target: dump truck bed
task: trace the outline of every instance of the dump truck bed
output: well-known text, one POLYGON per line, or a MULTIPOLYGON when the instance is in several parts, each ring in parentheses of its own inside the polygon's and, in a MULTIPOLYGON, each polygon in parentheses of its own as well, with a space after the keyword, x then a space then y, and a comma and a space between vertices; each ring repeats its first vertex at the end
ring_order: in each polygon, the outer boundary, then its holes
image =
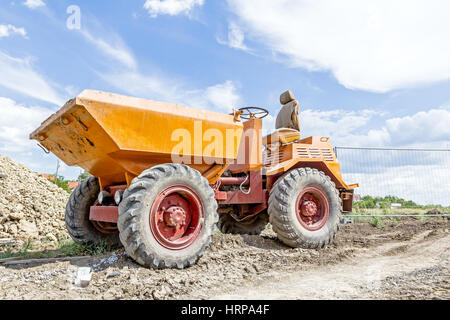
POLYGON ((97 177, 101 177, 109 183, 118 183, 128 180, 127 175, 131 177, 139 175, 142 171, 157 164, 171 162, 174 152, 195 163, 194 167, 203 173, 216 163, 224 163, 235 160, 242 132, 242 123, 230 115, 172 104, 92 90, 85 90, 77 97, 68 101, 61 109, 46 120, 29 136, 70 166, 78 165, 97 177), (231 134, 236 136, 232 147, 226 145, 225 137, 212 152, 205 147, 211 143, 211 136, 218 134, 224 137, 231 134))

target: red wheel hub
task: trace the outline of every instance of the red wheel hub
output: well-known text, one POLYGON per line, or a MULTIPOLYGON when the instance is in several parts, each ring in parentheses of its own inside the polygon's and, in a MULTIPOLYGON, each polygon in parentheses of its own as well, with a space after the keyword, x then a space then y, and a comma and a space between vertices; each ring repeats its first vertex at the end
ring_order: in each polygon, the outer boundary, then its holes
POLYGON ((163 246, 172 250, 177 250, 185 248, 192 244, 198 237, 202 228, 204 216, 202 204, 198 195, 191 189, 186 186, 172 186, 161 192, 156 198, 150 213, 150 228, 157 241, 163 246))
POLYGON ((299 194, 296 201, 296 212, 297 218, 301 225, 307 229, 311 231, 315 231, 321 229, 325 225, 328 220, 329 216, 329 204, 326 196, 323 191, 316 187, 305 187, 299 194))
POLYGON ((164 221, 168 226, 173 227, 178 227, 182 226, 186 224, 186 213, 182 206, 172 206, 164 211, 164 221))

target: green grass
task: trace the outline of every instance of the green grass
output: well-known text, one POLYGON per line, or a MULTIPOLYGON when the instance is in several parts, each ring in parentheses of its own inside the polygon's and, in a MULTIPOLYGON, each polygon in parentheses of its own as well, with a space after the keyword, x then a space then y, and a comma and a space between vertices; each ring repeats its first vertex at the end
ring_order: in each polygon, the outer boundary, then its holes
POLYGON ((372 226, 376 227, 377 228, 383 228, 385 224, 384 223, 384 219, 381 217, 373 217, 371 221, 372 226))
MULTIPOLYGON (((394 209, 388 208, 353 208, 353 212, 345 214, 348 216, 353 218, 356 221, 367 221, 375 227, 381 228, 385 226, 385 222, 389 221, 395 223, 400 222, 405 218, 399 217, 390 217, 386 215, 400 215, 405 214, 412 215, 410 214, 425 215, 429 211, 433 209, 428 207, 426 208, 422 207, 420 208, 398 208, 394 209), (351 215, 367 215, 367 217, 353 217, 351 215)), ((429 217, 423 216, 412 217, 417 220, 422 221, 430 219, 436 219, 436 217, 432 216, 429 217)), ((448 208, 443 209, 439 207, 440 212, 448 214, 448 208)))
POLYGON ((31 242, 29 241, 23 245, 21 249, 17 251, 13 251, 9 246, 4 252, 0 252, 0 259, 12 258, 17 257, 22 257, 26 259, 53 258, 61 257, 80 256, 88 255, 93 256, 102 255, 109 252, 113 250, 112 246, 107 243, 103 241, 96 245, 92 246, 81 244, 76 243, 72 240, 65 239, 58 242, 58 246, 56 249, 39 251, 33 251, 33 247, 31 242))
POLYGON ((450 206, 445 207, 441 205, 422 205, 418 204, 413 201, 400 198, 396 196, 373 197, 368 195, 364 196, 358 201, 354 203, 354 208, 359 209, 364 209, 385 208, 390 210, 392 204, 397 203, 401 204, 401 209, 393 209, 394 211, 401 210, 402 212, 406 212, 410 211, 415 213, 419 213, 421 214, 433 209, 437 209, 443 213, 450 213, 450 206))
MULTIPOLYGON (((414 214, 423 215, 432 210, 434 208, 400 208, 396 209, 384 208, 359 208, 355 207, 357 208, 353 208, 353 212, 350 214, 375 214, 379 215, 396 214, 414 214)), ((450 210, 447 208, 441 209, 443 208, 437 208, 441 213, 446 214, 450 214, 450 210)))

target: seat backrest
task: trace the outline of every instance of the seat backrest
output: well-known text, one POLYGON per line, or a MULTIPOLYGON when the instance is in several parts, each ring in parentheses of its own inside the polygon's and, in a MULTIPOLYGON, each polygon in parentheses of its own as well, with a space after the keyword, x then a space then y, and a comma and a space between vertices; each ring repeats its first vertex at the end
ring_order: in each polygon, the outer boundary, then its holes
POLYGON ((277 116, 275 125, 276 129, 284 128, 288 128, 293 129, 300 131, 299 114, 299 105, 298 101, 296 101, 294 96, 292 92, 289 90, 280 95, 280 101, 283 106, 277 116))

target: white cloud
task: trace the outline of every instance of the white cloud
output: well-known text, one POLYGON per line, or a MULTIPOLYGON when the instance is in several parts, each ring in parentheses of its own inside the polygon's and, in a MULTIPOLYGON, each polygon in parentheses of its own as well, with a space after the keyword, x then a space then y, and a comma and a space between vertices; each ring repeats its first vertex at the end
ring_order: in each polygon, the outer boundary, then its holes
MULTIPOLYGON (((34 171, 42 173, 54 173, 56 168, 57 158, 52 154, 45 154, 37 145, 37 141, 29 139, 29 134, 33 131, 38 128, 42 121, 51 115, 54 111, 48 108, 37 106, 28 106, 20 104, 15 101, 8 98, 0 97, 0 154, 5 155, 11 158, 15 161, 24 164, 34 171)), ((75 179, 81 171, 78 167, 69 167, 61 162, 59 172, 70 179, 75 179)))
POLYGON ((450 110, 434 109, 430 109, 432 110, 419 112, 414 115, 390 119, 386 121, 386 130, 390 133, 391 143, 396 145, 411 144, 434 142, 450 143, 450 110))
POLYGON ((99 73, 99 76, 106 82, 130 94, 137 96, 150 98, 154 97, 157 99, 177 99, 177 88, 168 81, 161 78, 144 75, 138 72, 134 72, 130 70, 125 72, 99 73))
POLYGON ((328 111, 324 111, 307 109, 301 111, 300 119, 301 123, 301 130, 303 137, 314 135, 330 137, 332 144, 339 146, 371 146, 416 147, 425 147, 448 148, 450 141, 450 128, 447 123, 450 123, 450 110, 440 109, 433 109, 416 113, 412 115, 387 119, 383 121, 384 114, 369 110, 355 111, 336 110, 328 111), (370 125, 374 122, 382 124, 377 127, 370 125))
POLYGON ((238 93, 235 85, 232 81, 228 80, 223 83, 218 84, 202 89, 191 88, 181 81, 178 81, 160 76, 153 76, 143 75, 138 72, 128 71, 106 74, 99 74, 104 80, 117 88, 135 96, 158 100, 190 106, 202 109, 208 109, 219 112, 231 112, 232 108, 236 108, 241 101, 241 98, 238 93))
POLYGON ((382 115, 374 111, 365 109, 360 111, 335 110, 325 111, 307 109, 301 110, 300 119, 301 130, 303 137, 310 136, 321 136, 330 137, 334 145, 383 145, 385 137, 380 132, 374 135, 366 130, 367 125, 373 117, 382 115), (366 137, 363 139, 355 139, 355 136, 359 135, 362 137, 363 133, 366 137))
POLYGON ((348 88, 382 92, 450 79, 450 43, 449 39, 450 21, 448 17, 450 10, 450 2, 443 0, 400 0, 396 1, 384 0, 369 2, 354 0, 335 1, 331 0, 286 0, 282 1, 264 0, 228 0, 229 6, 237 17, 240 26, 244 28, 246 35, 268 47, 272 51, 284 56, 292 67, 300 67, 310 70, 326 70, 331 72, 340 83, 348 88))
MULTIPOLYGON (((375 159, 368 157, 366 150, 362 150, 357 154, 350 155, 343 160, 345 150, 338 150, 342 156, 340 161, 344 180, 349 183, 359 183, 360 187, 355 192, 362 195, 381 196, 393 195, 408 200, 412 200, 419 204, 440 204, 446 206, 450 206, 450 199, 447 192, 450 188, 450 170, 443 170, 443 166, 448 165, 448 161, 438 164, 433 164, 425 163, 418 165, 404 165, 400 159, 395 162, 386 162, 380 165, 379 159, 375 159), (379 172, 365 173, 361 172, 353 173, 349 173, 345 170, 352 167, 350 161, 357 160, 353 157, 365 158, 365 166, 379 166, 383 165, 383 169, 379 172)), ((426 160, 425 152, 413 155, 419 159, 426 160)), ((404 157, 412 156, 412 154, 405 152, 404 157)), ((448 153, 441 156, 448 157, 448 153)), ((384 151, 379 151, 380 156, 384 151)))
POLYGON ((25 38, 26 38, 27 34, 25 29, 23 28, 18 28, 10 24, 6 25, 0 24, 0 38, 4 37, 8 37, 11 35, 16 34, 20 35, 25 38))
POLYGON ((53 111, 49 109, 37 106, 32 106, 28 107, 17 103, 9 98, 0 97, 0 152, 16 152, 20 153, 25 152, 29 152, 31 147, 35 147, 35 143, 29 139, 29 134, 34 130, 39 127, 40 123, 53 113, 53 111))
MULTIPOLYGON (((215 84, 205 88, 196 88, 189 84, 188 81, 177 79, 164 74, 158 74, 155 72, 144 74, 140 69, 138 63, 135 59, 133 53, 127 46, 121 37, 113 32, 109 32, 108 36, 108 40, 94 35, 90 32, 86 31, 82 31, 82 35, 93 45, 97 47, 104 55, 121 63, 120 66, 108 64, 108 70, 97 72, 98 76, 107 83, 126 93, 135 96, 156 100, 171 102, 199 108, 225 112, 231 112, 232 108, 237 106, 241 100, 234 82, 229 80, 222 83, 215 84)), ((99 23, 94 21, 95 29, 100 31, 99 23)))
POLYGON ((188 92, 184 98, 186 104, 191 105, 198 108, 202 108, 206 107, 215 111, 223 112, 227 113, 232 112, 233 108, 240 108, 239 103, 241 103, 241 98, 237 92, 235 84, 232 81, 228 80, 223 83, 208 87, 203 90, 197 90, 188 92))
POLYGON ((152 18, 154 18, 161 14, 165 14, 173 16, 181 14, 185 15, 189 15, 192 9, 196 6, 201 6, 204 4, 204 0, 146 0, 144 7, 149 13, 152 18))
POLYGON ((107 40, 93 34, 86 30, 82 30, 81 34, 103 54, 111 59, 116 61, 128 68, 136 69, 137 64, 133 55, 120 37, 112 32, 108 32, 109 39, 107 40))
POLYGON ((45 3, 41 0, 26 0, 23 4, 29 8, 32 9, 39 8, 37 7, 45 6, 45 3))
POLYGON ((228 37, 227 41, 225 41, 219 38, 217 38, 218 43, 225 45, 227 45, 232 48, 248 51, 249 49, 244 43, 245 36, 243 32, 239 26, 235 23, 234 22, 230 22, 228 26, 228 37))
POLYGON ((66 99, 57 92, 54 88, 42 75, 35 71, 29 59, 24 59, 12 57, 0 51, 0 85, 10 89, 40 100, 50 102, 58 105, 62 105, 66 99))

